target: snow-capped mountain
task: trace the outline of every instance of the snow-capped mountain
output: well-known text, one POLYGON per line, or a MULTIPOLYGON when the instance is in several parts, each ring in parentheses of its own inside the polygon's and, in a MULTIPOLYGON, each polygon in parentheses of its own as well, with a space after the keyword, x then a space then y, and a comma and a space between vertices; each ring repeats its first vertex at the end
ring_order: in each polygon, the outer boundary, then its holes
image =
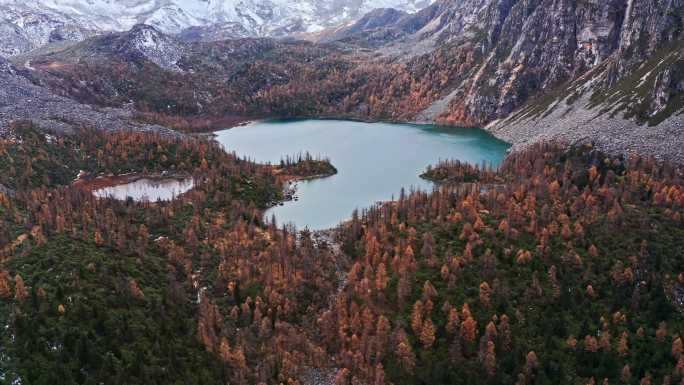
POLYGON ((0 0, 0 56, 11 56, 51 42, 62 40, 79 40, 96 33, 128 30, 138 23, 151 25, 168 34, 178 34, 190 38, 220 38, 258 36, 285 36, 295 33, 306 32, 311 33, 359 19, 366 13, 378 8, 394 8, 411 13, 430 5, 435 0, 203 0, 0 0))

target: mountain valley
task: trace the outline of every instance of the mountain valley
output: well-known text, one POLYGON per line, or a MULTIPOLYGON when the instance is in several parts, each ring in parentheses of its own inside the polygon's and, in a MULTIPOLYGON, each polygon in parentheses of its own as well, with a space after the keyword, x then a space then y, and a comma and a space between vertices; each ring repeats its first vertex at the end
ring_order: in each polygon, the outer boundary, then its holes
POLYGON ((665 385, 684 383, 684 57, 684 0, 240 0, 0 0, 0 325, 0 384, 216 384, 257 385, 584 384, 665 385))
POLYGON ((659 124, 667 120, 667 127, 681 127, 682 93, 684 86, 681 35, 681 3, 652 1, 634 4, 627 13, 628 1, 598 5, 540 1, 534 4, 497 1, 442 1, 414 14, 387 11, 371 13, 353 25, 319 38, 321 43, 251 39, 210 42, 186 42, 150 26, 137 26, 129 31, 92 38, 64 47, 16 56, 11 60, 28 78, 62 96, 102 106, 119 107, 131 104, 140 111, 186 118, 199 115, 219 119, 229 116, 242 118, 327 116, 396 121, 413 121, 463 126, 492 126, 492 131, 516 142, 532 142, 543 137, 549 139, 559 135, 553 129, 559 115, 563 117, 563 136, 566 140, 595 139, 602 130, 651 133, 652 140, 640 147, 638 135, 612 150, 625 151, 635 147, 669 159, 681 158, 680 141, 656 154, 657 138, 665 137, 659 124), (597 126, 588 131, 582 128, 590 121, 597 126), (535 128, 525 122, 534 116, 535 128), (648 9, 663 9, 657 14, 651 14, 648 9))

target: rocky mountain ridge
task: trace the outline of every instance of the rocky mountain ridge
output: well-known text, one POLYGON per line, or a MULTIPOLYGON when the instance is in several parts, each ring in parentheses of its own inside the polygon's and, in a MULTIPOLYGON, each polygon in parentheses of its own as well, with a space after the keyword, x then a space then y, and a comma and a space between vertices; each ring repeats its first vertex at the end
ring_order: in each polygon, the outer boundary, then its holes
MULTIPOLYGON (((401 60, 433 62, 447 50, 467 52, 473 59, 464 80, 440 90, 441 97, 436 100, 442 108, 432 108, 421 120, 467 125, 482 125, 492 120, 507 116, 529 99, 548 92, 583 75, 609 61, 602 83, 608 87, 633 72, 638 65, 665 49, 679 50, 673 44, 682 39, 681 25, 684 19, 684 5, 682 1, 640 0, 623 0, 578 2, 563 0, 480 0, 448 1, 438 2, 414 15, 403 15, 395 21, 370 25, 365 20, 336 33, 347 41, 372 42, 384 54, 401 60)), ((660 88, 659 106, 653 105, 652 115, 665 108, 670 97, 661 84, 660 88)), ((663 78, 675 84, 670 91, 675 91, 680 80, 676 70, 663 78), (674 74, 679 80, 670 79, 674 74)))
MULTIPOLYGON (((684 1, 623 0, 578 2, 561 0, 467 0, 438 2, 414 15, 405 15, 399 21, 369 28, 357 25, 339 32, 347 41, 356 39, 366 43, 372 42, 383 54, 411 63, 437 63, 444 57, 468 56, 466 65, 450 66, 462 76, 456 81, 447 81, 423 111, 414 116, 417 121, 466 126, 488 126, 502 138, 518 143, 554 137, 572 140, 591 138, 606 143, 617 136, 627 149, 642 138, 653 138, 645 143, 649 153, 658 153, 657 147, 672 131, 681 132, 684 103, 681 96, 684 89, 684 56, 682 30, 684 19, 684 1)), ((679 151, 668 144, 664 152, 671 154, 679 151)))
POLYGON ((229 38, 273 36, 282 37, 301 32, 316 32, 356 20, 372 9, 390 7, 409 12, 416 12, 435 0, 306 0, 302 1, 270 0, 120 0, 0 0, 0 55, 7 57, 25 52, 55 41, 80 41, 88 37, 106 32, 125 31, 137 24, 148 24, 167 34, 173 34, 189 40, 219 40, 229 38))

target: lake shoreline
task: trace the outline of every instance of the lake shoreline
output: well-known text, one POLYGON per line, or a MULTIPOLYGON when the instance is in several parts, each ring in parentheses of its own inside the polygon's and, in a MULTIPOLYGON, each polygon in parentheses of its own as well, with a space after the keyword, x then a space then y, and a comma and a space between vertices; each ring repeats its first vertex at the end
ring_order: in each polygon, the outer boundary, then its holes
POLYGON ((265 213, 266 218, 275 215, 279 224, 293 223, 298 228, 308 228, 313 230, 334 228, 350 217, 354 210, 370 207, 379 202, 390 201, 404 190, 432 190, 436 184, 419 177, 427 166, 436 164, 442 160, 456 158, 465 162, 499 165, 510 145, 479 129, 457 129, 426 125, 377 123, 369 124, 355 120, 315 119, 261 120, 246 126, 218 131, 212 137, 227 150, 242 159, 249 159, 262 165, 270 164, 277 169, 278 165, 290 167, 279 172, 282 181, 291 181, 290 185, 284 183, 283 202, 273 202, 265 213), (339 173, 323 173, 326 169, 317 164, 298 166, 281 160, 291 154, 305 154, 323 157, 312 160, 331 159, 339 173), (296 184, 296 191, 291 191, 295 181, 310 181, 296 184))
MULTIPOLYGON (((192 187, 174 197, 175 200, 181 198, 186 194, 192 191, 195 187, 194 176, 177 172, 145 173, 135 173, 116 175, 102 175, 87 177, 81 177, 72 182, 72 186, 78 188, 89 191, 99 198, 107 198, 98 194, 98 192, 108 189, 131 185, 146 180, 159 183, 174 181, 181 183, 192 179, 192 187)), ((142 203, 144 200, 136 199, 136 197, 127 197, 142 203)), ((156 200, 149 199, 147 203, 155 203, 156 200)), ((119 198, 111 197, 115 199, 119 198)))
MULTIPOLYGON (((300 116, 293 116, 287 117, 277 116, 257 118, 252 118, 227 126, 222 129, 230 129, 269 120, 341 120, 366 123, 407 124, 421 126, 433 125, 449 129, 482 129, 494 137, 511 145, 508 155, 522 151, 537 143, 547 141, 556 141, 569 148, 574 145, 592 143, 607 153, 624 156, 636 152, 640 154, 652 155, 659 159, 666 159, 682 164, 684 157, 679 150, 670 150, 667 154, 656 151, 657 144, 649 143, 631 138, 618 145, 611 141, 615 136, 605 132, 629 128, 633 130, 643 130, 638 124, 625 119, 610 119, 604 124, 611 129, 600 132, 586 128, 578 129, 579 124, 573 120, 568 123, 563 119, 556 120, 572 128, 564 131, 548 128, 555 125, 547 118, 542 118, 537 121, 531 120, 514 121, 510 118, 494 120, 485 124, 481 127, 460 126, 446 123, 440 123, 433 120, 399 119, 376 119, 366 118, 354 115, 350 116, 342 114, 332 115, 300 116)), ((680 126, 682 122, 676 121, 673 125, 680 126)))
POLYGON ((322 116, 270 117, 256 118, 247 120, 210 132, 202 132, 192 133, 195 135, 206 136, 215 139, 218 131, 228 130, 262 122, 275 121, 288 121, 309 120, 332 121, 338 120, 372 124, 380 123, 389 124, 404 124, 418 126, 435 126, 450 129, 465 129, 482 130, 488 133, 493 137, 506 143, 511 146, 507 155, 523 150, 536 142, 525 139, 519 140, 517 137, 502 133, 500 130, 493 130, 492 128, 496 121, 489 123, 482 127, 477 127, 461 126, 424 120, 423 121, 402 119, 398 120, 384 119, 376 119, 364 118, 356 116, 332 115, 320 115, 322 116))
POLYGON ((273 202, 267 209, 283 205, 287 202, 293 201, 297 201, 298 197, 295 195, 297 191, 297 182, 304 181, 311 181, 320 179, 324 179, 335 175, 338 173, 336 168, 334 172, 306 176, 288 175, 280 175, 283 179, 282 183, 282 187, 283 199, 278 201, 273 202))

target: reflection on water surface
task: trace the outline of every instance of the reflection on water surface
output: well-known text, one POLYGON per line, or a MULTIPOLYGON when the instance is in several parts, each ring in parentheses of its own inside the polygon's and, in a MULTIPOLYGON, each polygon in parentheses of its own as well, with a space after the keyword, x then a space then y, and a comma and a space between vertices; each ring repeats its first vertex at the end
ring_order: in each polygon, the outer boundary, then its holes
POLYGON ((190 190, 194 187, 194 182, 193 178, 178 179, 174 178, 142 178, 131 182, 106 187, 99 189, 93 191, 94 195, 101 198, 111 198, 119 200, 126 200, 130 198, 136 201, 145 201, 149 202, 164 201, 169 201, 190 190))

